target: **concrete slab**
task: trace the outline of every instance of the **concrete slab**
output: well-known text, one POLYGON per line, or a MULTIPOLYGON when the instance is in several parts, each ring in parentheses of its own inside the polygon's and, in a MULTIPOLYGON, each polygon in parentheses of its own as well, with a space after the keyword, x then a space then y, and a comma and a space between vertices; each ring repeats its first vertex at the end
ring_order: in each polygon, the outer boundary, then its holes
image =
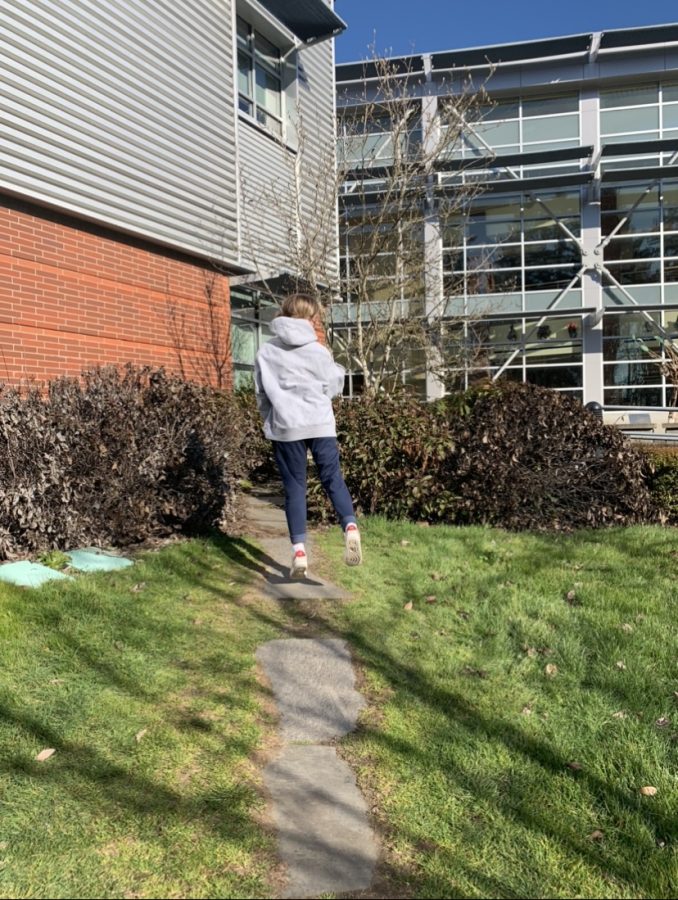
POLYGON ((365 700, 355 689, 355 678, 348 646, 341 639, 282 639, 270 641, 258 648, 256 656, 271 683, 281 722, 281 735, 284 742, 321 742, 345 735, 355 729, 359 712, 365 704, 365 700))
POLYGON ((319 746, 293 746, 284 749, 281 756, 265 768, 264 777, 273 802, 274 819, 278 832, 280 854, 287 867, 288 881, 282 896, 288 898, 320 897, 324 893, 341 893, 365 889, 370 886, 377 859, 377 844, 368 822, 366 805, 348 765, 338 757, 334 748, 319 746))
POLYGON ((111 571, 129 567, 133 565, 133 561, 124 557, 93 547, 72 550, 66 554, 69 558, 73 567, 84 572, 111 571))
POLYGON ((41 564, 24 560, 0 565, 0 580, 14 585, 26 587, 38 587, 52 580, 68 580, 70 576, 41 564))
POLYGON ((312 539, 307 540, 307 549, 309 561, 309 576, 302 580, 292 580, 289 576, 292 555, 289 537, 259 537, 258 541, 265 555, 260 559, 262 577, 264 582, 262 589, 265 594, 274 599, 283 600, 316 600, 339 601, 350 599, 350 595, 347 591, 316 575, 313 569, 313 553, 314 547, 312 539))

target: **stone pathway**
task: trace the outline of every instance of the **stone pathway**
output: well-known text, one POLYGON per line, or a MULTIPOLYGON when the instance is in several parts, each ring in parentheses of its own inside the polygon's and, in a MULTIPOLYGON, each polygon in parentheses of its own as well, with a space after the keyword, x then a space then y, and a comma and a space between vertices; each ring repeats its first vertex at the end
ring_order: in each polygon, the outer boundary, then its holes
MULTIPOLYGON (((378 855, 377 843, 368 820, 366 804, 349 766, 338 756, 334 746, 326 745, 353 730, 365 699, 356 691, 350 651, 343 639, 292 639, 273 640, 258 648, 257 659, 270 682, 280 717, 282 752, 265 768, 264 779, 271 798, 273 818, 278 834, 280 856, 288 872, 283 898, 304 898, 364 890, 371 886, 378 855)), ((346 593, 330 583, 313 577, 303 582, 292 582, 287 578, 289 546, 281 504, 260 496, 248 497, 248 520, 264 553, 261 572, 263 592, 283 602, 287 599, 337 600, 346 598, 346 593)))
POLYGON ((246 517, 249 527, 249 535, 256 538, 264 553, 260 560, 263 579, 263 592, 274 599, 317 600, 342 600, 349 599, 349 594, 340 588, 319 578, 313 571, 313 541, 311 536, 307 542, 311 576, 303 580, 291 581, 289 575, 291 560, 291 550, 284 513, 283 498, 274 494, 259 493, 247 495, 246 517))

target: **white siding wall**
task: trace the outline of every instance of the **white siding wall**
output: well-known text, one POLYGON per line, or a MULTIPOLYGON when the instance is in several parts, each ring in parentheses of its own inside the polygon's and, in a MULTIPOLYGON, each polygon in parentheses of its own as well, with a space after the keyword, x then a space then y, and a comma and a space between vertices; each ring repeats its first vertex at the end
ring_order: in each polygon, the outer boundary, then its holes
POLYGON ((0 188, 181 249, 236 262, 238 256, 232 0, 0 0, 0 188))
MULTIPOLYGON (((260 273, 273 274, 281 269, 293 270, 289 249, 295 235, 289 234, 285 217, 269 198, 273 192, 281 204, 300 196, 302 214, 308 222, 318 222, 318 209, 326 209, 326 203, 318 199, 318 183, 334 164, 334 73, 333 42, 328 41, 299 51, 299 76, 297 88, 297 105, 288 101, 288 114, 294 116, 296 105, 302 119, 303 151, 299 156, 294 149, 295 137, 290 141, 291 147, 283 146, 241 116, 238 123, 239 173, 242 218, 241 249, 243 263, 260 273), (294 188, 296 162, 299 188, 294 188)), ((329 269, 336 268, 336 252, 332 252, 329 269)), ((333 239, 336 235, 336 225, 334 221, 329 225, 333 239)), ((328 178, 328 188, 334 183, 328 178)))

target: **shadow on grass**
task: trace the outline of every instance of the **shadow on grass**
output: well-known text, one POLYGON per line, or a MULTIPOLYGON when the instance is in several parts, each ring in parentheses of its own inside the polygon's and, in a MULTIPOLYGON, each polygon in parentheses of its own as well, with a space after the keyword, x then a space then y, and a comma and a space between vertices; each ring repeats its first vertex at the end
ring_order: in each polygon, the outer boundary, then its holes
MULTIPOLYGON (((451 685, 443 687, 432 683, 411 663, 387 651, 382 642, 356 629, 338 627, 335 615, 320 608, 313 613, 315 630, 345 637, 361 661, 380 675, 382 681, 397 691, 403 700, 428 707, 448 723, 431 736, 431 746, 445 745, 460 729, 477 743, 495 743, 552 778, 571 777, 585 790, 589 799, 621 824, 632 818, 656 845, 667 842, 666 863, 676 832, 675 817, 663 808, 653 808, 632 793, 585 769, 574 772, 567 767, 572 760, 551 743, 525 732, 502 716, 489 714, 451 685)), ((639 863, 639 856, 632 832, 625 838, 620 824, 621 852, 607 853, 548 808, 530 802, 529 776, 523 771, 518 778, 509 774, 501 792, 488 791, 487 780, 465 771, 462 765, 446 764, 443 775, 464 791, 486 802, 506 820, 545 838, 583 863, 611 889, 642 896, 657 896, 656 871, 639 863), (622 850, 626 846, 629 852, 627 859, 622 850)), ((520 566, 533 572, 559 561, 570 562, 578 542, 604 541, 602 534, 587 533, 557 542, 534 536, 530 550, 516 555, 520 566)), ((372 744, 381 745, 403 761, 403 766, 429 768, 432 763, 418 747, 377 727, 363 726, 360 732, 372 744)), ((419 873, 417 891, 422 896, 464 896, 455 889, 454 875, 464 864, 443 847, 437 849, 451 877, 445 889, 454 892, 441 894, 442 886, 431 881, 427 894, 426 874, 419 873)), ((524 896, 520 887, 468 870, 479 896, 524 896)), ((627 566, 638 567, 638 543, 616 534, 613 548, 627 566)), ((287 603, 291 634, 308 612, 302 604, 287 603)), ((629 699, 625 692, 603 682, 591 687, 618 699, 629 699)), ((466 541, 467 552, 478 553, 488 536, 470 535, 466 541)), ((412 598, 416 584, 400 572, 403 600, 412 598)), ((420 836, 403 824, 397 826, 415 846, 420 836)), ((265 609, 259 607, 251 612, 272 623, 265 609)), ((664 538, 657 540, 655 550, 660 553, 665 545, 664 538)), ((402 881, 406 873, 394 871, 394 879, 402 881)), ((496 573, 487 577, 496 582, 496 573)))

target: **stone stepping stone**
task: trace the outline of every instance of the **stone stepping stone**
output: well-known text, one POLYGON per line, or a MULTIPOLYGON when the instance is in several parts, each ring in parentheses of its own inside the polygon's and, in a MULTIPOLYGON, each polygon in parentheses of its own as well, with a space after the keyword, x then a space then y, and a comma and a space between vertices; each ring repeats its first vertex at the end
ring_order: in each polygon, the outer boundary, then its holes
POLYGON ((303 742, 324 742, 342 736, 355 729, 359 712, 365 704, 365 700, 355 689, 355 679, 350 652, 345 642, 339 639, 281 639, 271 641, 258 648, 256 656, 271 684, 281 721, 281 735, 284 743, 303 742))
POLYGON ((28 587, 38 587, 52 580, 69 580, 69 576, 63 573, 38 563, 24 560, 0 565, 0 580, 17 586, 28 587))
POLYGON ((76 569, 86 572, 111 571, 126 568, 133 565, 133 561, 124 557, 93 547, 72 550, 66 554, 70 560, 70 564, 76 569))
POLYGON ((322 746, 297 746, 285 747, 280 757, 265 767, 264 778, 273 803, 274 821, 278 830, 280 855, 287 868, 288 879, 283 897, 290 898, 318 897, 328 893, 335 894, 366 889, 371 885, 378 854, 377 844, 368 822, 366 805, 348 765, 338 757, 334 748, 322 746))
POLYGON ((307 541, 310 569, 309 577, 302 580, 292 580, 289 575, 291 560, 291 546, 288 537, 259 538, 262 551, 258 559, 259 571, 264 580, 263 590, 266 595, 278 600, 317 600, 340 601, 349 599, 350 595, 343 589, 318 577, 313 570, 313 544, 311 540, 307 541))

